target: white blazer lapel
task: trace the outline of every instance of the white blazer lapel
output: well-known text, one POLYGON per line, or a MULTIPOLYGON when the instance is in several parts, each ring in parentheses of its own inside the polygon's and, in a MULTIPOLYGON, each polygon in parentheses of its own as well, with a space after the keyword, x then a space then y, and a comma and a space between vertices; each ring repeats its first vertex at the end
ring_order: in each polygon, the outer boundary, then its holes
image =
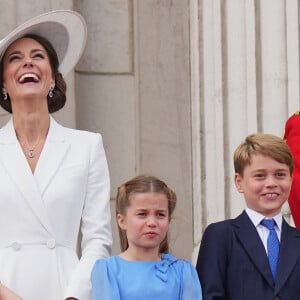
POLYGON ((66 140, 64 134, 64 128, 60 125, 51 117, 50 120, 50 126, 47 138, 42 153, 41 153, 37 167, 35 171, 35 177, 42 195, 50 183, 52 178, 54 177, 63 161, 64 158, 70 146, 66 140))
POLYGON ((30 207, 41 223, 48 232, 53 233, 51 224, 48 217, 47 212, 41 197, 41 193, 35 180, 28 163, 24 155, 20 145, 17 139, 13 125, 12 118, 7 124, 7 125, 0 130, 0 162, 6 170, 8 174, 28 203, 30 207))

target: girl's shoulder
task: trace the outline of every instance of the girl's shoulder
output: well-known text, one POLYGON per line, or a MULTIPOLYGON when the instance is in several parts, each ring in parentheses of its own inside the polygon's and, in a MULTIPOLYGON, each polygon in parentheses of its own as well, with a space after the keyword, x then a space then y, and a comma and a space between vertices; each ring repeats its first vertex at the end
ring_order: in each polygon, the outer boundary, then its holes
POLYGON ((165 253, 167 254, 163 254, 162 257, 161 264, 167 268, 169 267, 177 269, 179 271, 186 271, 191 269, 194 270, 194 267, 191 261, 185 259, 181 259, 169 253, 165 253))
POLYGON ((112 257, 104 258, 97 259, 94 265, 93 270, 106 269, 111 269, 111 270, 116 268, 119 264, 119 259, 118 261, 117 256, 110 256, 112 257))
POLYGON ((186 265, 184 264, 191 265, 193 264, 188 260, 184 259, 181 259, 172 254, 168 253, 164 253, 163 255, 162 253, 162 262, 164 262, 168 264, 181 264, 186 265))
POLYGON ((161 261, 157 263, 156 268, 156 275, 162 279, 163 281, 167 281, 168 276, 169 277, 176 278, 180 281, 183 278, 191 278, 196 277, 196 272, 195 268, 191 262, 187 260, 183 259, 179 259, 179 258, 169 253, 165 254, 163 254, 162 257, 161 261))
POLYGON ((156 269, 164 273, 170 269, 174 269, 178 272, 189 269, 194 269, 194 267, 190 261, 184 259, 180 259, 172 254, 168 253, 163 253, 160 261, 129 261, 124 259, 117 255, 108 258, 98 259, 95 264, 94 269, 100 268, 103 269, 108 269, 111 271, 117 271, 121 268, 125 268, 132 267, 133 269, 137 268, 141 268, 145 267, 148 268, 152 266, 156 269))

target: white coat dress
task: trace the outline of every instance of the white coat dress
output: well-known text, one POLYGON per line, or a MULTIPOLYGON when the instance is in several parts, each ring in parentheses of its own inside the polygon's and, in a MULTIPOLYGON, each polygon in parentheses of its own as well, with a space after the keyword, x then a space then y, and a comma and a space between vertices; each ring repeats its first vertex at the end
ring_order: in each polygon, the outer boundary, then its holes
POLYGON ((49 131, 41 154, 33 175, 15 134, 12 119, 0 130, 0 281, 26 300, 61 300, 70 296, 83 300, 91 300, 91 287, 90 280, 91 270, 97 258, 106 257, 110 255, 112 239, 111 234, 109 197, 110 193, 110 183, 107 162, 100 134, 66 128, 60 125, 51 117, 49 131), (78 233, 81 229, 82 236, 81 244, 82 256, 78 259, 77 250, 78 233))

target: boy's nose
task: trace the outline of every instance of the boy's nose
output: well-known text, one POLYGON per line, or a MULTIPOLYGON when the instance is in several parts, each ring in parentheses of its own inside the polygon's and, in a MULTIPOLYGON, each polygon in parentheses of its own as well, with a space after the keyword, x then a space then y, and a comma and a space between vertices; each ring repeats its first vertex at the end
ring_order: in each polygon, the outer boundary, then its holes
POLYGON ((276 179, 271 176, 267 178, 266 185, 269 186, 277 186, 277 182, 276 179))

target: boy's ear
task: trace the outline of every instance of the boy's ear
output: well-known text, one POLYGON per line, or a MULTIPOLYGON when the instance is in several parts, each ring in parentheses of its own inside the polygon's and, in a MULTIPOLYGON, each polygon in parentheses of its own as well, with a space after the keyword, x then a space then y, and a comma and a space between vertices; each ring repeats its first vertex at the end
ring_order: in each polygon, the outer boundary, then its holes
POLYGON ((244 191, 243 192, 242 182, 243 178, 239 173, 235 173, 234 178, 235 185, 237 189, 238 192, 243 193, 244 191))
POLYGON ((117 214, 117 222, 119 226, 122 230, 126 230, 126 220, 125 216, 121 214, 117 214))

